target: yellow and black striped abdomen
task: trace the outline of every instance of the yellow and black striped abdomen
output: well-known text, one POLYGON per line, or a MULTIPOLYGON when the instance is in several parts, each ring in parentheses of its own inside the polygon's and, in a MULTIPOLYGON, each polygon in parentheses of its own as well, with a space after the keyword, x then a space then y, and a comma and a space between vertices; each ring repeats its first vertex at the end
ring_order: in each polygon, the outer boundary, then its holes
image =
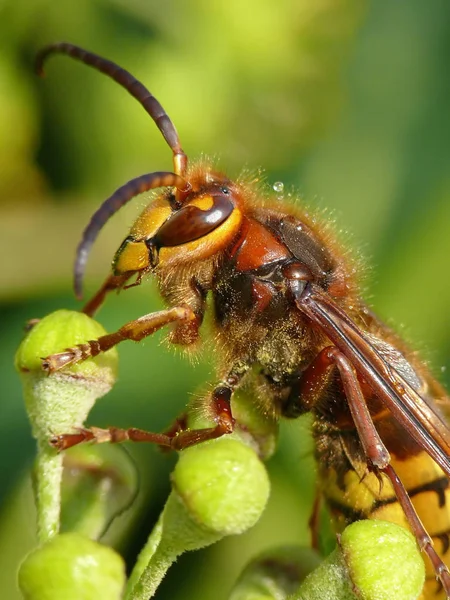
MULTIPOLYGON (((409 528, 406 518, 388 479, 383 477, 383 483, 372 473, 368 473, 360 452, 353 450, 357 443, 356 437, 336 433, 325 435, 323 431, 316 440, 321 489, 330 509, 338 532, 350 523, 364 518, 387 520, 409 528)), ((437 551, 447 566, 450 566, 450 495, 449 480, 435 463, 424 451, 401 460, 392 455, 391 463, 402 481, 423 524, 432 538, 437 551)), ((421 600, 444 600, 446 597, 437 579, 427 556, 423 554, 426 565, 426 581, 421 600)))

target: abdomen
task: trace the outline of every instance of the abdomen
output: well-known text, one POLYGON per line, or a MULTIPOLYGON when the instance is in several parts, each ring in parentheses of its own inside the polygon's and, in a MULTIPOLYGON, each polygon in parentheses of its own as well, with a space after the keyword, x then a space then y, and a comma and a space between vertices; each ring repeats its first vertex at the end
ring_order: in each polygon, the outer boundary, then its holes
MULTIPOLYGON (((316 423, 314 429, 316 444, 321 491, 330 509, 337 531, 341 531, 344 527, 352 522, 366 518, 388 520, 409 529, 405 516, 389 481, 384 476, 382 486, 375 475, 367 471, 355 431, 340 432, 335 429, 326 430, 326 424, 322 421, 316 423)), ((402 481, 423 524, 433 540, 436 549, 446 565, 450 567, 449 535, 450 531, 450 496, 449 481, 440 468, 424 451, 412 455, 397 457, 391 453, 391 463, 402 481)), ((422 554, 426 564, 426 581, 421 600, 444 600, 446 597, 425 554, 422 554)))

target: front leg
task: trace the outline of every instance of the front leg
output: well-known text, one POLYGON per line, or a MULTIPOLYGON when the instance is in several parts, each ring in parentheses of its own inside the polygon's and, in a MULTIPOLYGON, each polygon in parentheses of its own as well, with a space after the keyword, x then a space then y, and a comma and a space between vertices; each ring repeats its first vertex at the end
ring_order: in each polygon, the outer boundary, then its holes
POLYGON ((142 272, 139 273, 135 284, 131 284, 131 286, 125 286, 126 282, 135 274, 132 272, 121 274, 122 275, 109 275, 101 287, 82 309, 83 313, 91 317, 94 315, 103 303, 107 294, 114 290, 118 292, 122 289, 125 289, 134 285, 139 285, 142 278, 142 272))
POLYGON ((50 374, 63 368, 86 360, 110 349, 124 340, 140 341, 170 323, 189 324, 190 328, 199 327, 199 319, 190 307, 180 306, 145 315, 126 324, 114 333, 104 335, 96 340, 91 340, 47 357, 43 359, 42 368, 50 374))
MULTIPOLYGON (((172 331, 169 336, 169 342, 179 345, 186 346, 193 344, 198 340, 199 330, 202 323, 206 307, 206 290, 204 290, 193 276, 182 289, 182 293, 180 297, 182 297, 192 310, 195 315, 196 319, 180 321, 172 331)), ((173 299, 166 298, 168 304, 173 304, 173 299)))

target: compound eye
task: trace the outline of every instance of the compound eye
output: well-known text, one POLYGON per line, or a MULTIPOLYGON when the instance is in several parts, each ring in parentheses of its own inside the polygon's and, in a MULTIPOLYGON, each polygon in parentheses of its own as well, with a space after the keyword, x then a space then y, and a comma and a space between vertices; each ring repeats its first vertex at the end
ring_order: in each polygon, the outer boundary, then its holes
POLYGON ((155 235, 151 240, 152 245, 157 248, 170 247, 181 245, 194 241, 207 235, 213 231, 226 220, 232 214, 235 207, 230 198, 229 190, 227 188, 227 194, 208 195, 197 199, 173 213, 161 226, 155 235))

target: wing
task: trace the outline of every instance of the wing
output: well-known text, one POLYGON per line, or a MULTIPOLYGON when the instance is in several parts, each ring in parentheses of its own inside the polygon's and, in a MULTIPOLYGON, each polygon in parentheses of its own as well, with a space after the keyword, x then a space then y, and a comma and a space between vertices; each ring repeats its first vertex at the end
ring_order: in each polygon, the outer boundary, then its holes
POLYGON ((430 455, 446 474, 450 478, 450 430, 439 414, 410 384, 383 355, 373 342, 323 290, 312 285, 306 287, 302 294, 295 298, 297 308, 307 315, 311 321, 317 325, 330 340, 352 363, 357 373, 361 376, 390 411, 394 417, 420 446, 430 455))

